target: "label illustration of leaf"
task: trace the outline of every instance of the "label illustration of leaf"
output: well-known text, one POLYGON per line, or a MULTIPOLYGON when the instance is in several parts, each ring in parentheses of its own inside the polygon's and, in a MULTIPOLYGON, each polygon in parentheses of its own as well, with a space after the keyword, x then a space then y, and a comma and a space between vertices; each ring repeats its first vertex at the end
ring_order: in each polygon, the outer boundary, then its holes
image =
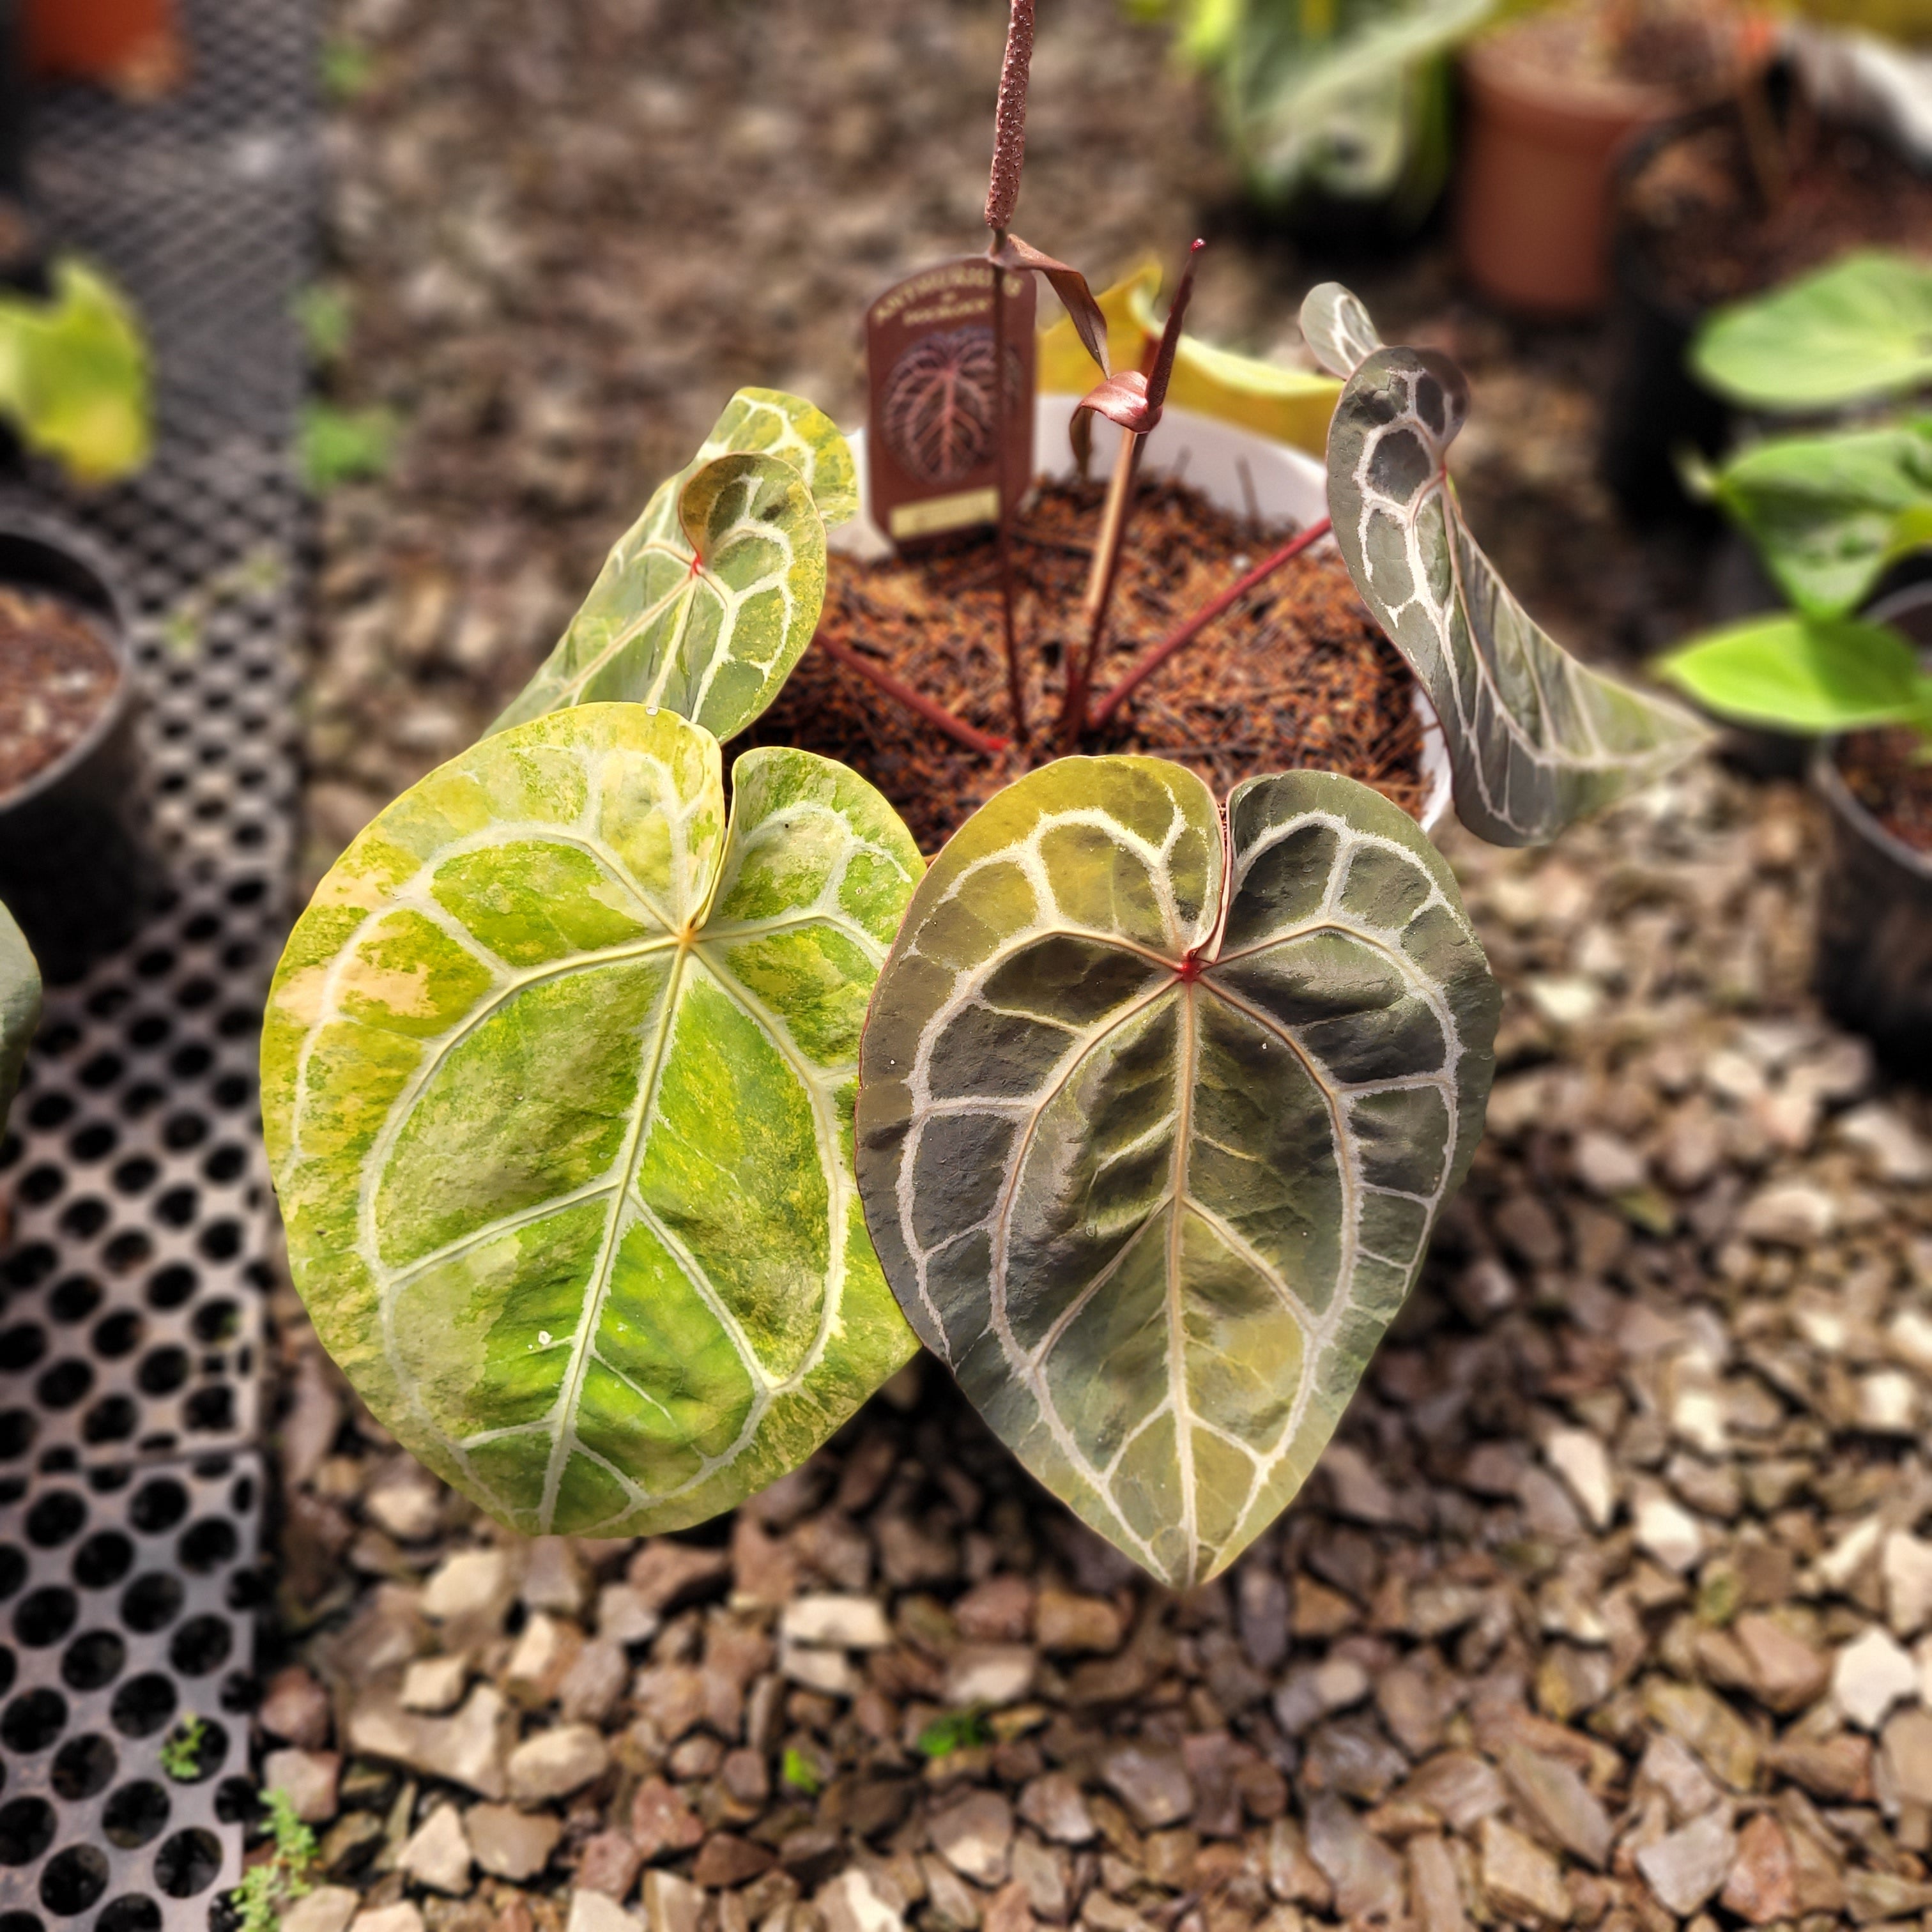
POLYGON ((0 1130, 4 1130, 8 1108, 17 1089, 30 1041, 40 1017, 42 989, 38 967, 22 932, 4 905, 0 904, 0 1130))
POLYGON ((850 1109, 864 1005, 920 867, 910 837, 878 794, 844 768, 802 751, 760 748, 738 760, 728 826, 716 741, 668 711, 600 704, 578 707, 493 736, 431 774, 375 819, 328 874, 292 934, 272 985, 263 1039, 264 1124, 296 1279, 322 1340, 376 1414, 427 1464, 521 1533, 648 1534, 699 1521, 736 1503, 806 1456, 914 1348, 867 1240, 851 1168, 850 1109))
POLYGON ((881 400, 881 428, 892 453, 912 476, 934 484, 952 482, 970 472, 989 449, 993 438, 994 406, 993 331, 987 326, 971 326, 926 335, 909 346, 895 362, 886 378, 881 400))
POLYGON ((625 700, 668 706, 726 740, 745 729, 773 700, 815 630, 826 588, 826 526, 851 514, 856 505, 856 470, 842 436, 816 406, 776 391, 739 391, 694 461, 658 488, 637 524, 614 545, 590 593, 546 662, 490 728, 497 731, 577 704, 625 700))
POLYGON ((1226 847, 1214 796, 1186 770, 1153 758, 1067 758, 1029 774, 991 801, 947 844, 916 892, 876 990, 862 1048, 857 1165, 868 1226, 907 1317, 1026 1466, 1102 1535, 1176 1588, 1219 1573, 1287 1503, 1312 1469, 1380 1336, 1409 1290, 1435 1216, 1474 1151, 1490 1082, 1498 995, 1446 864, 1402 811, 1350 778, 1311 772, 1249 781, 1229 799, 1226 847))
POLYGON ((846 440, 830 418, 813 403, 786 392, 752 386, 737 391, 698 454, 693 466, 725 454, 748 453, 773 455, 791 464, 803 477, 826 528, 836 527, 856 514, 858 505, 857 472, 846 440))
POLYGON ((1678 706, 1603 676, 1575 660, 1528 616, 1468 532, 1445 470, 1446 452, 1468 413, 1468 385, 1454 362, 1436 352, 1390 347, 1370 355, 1346 386, 1330 427, 1328 451, 1328 494, 1336 538, 1359 593, 1420 680, 1441 718, 1452 764, 1456 812, 1468 829, 1492 843, 1514 847, 1545 841, 1574 820, 1663 775, 1703 744, 1705 729, 1678 706))
POLYGON ((1352 292, 1340 283, 1328 282, 1317 285, 1304 299, 1299 320, 1304 340, 1321 365, 1331 374, 1346 380, 1352 376, 1364 361, 1384 346, 1366 307, 1352 292))

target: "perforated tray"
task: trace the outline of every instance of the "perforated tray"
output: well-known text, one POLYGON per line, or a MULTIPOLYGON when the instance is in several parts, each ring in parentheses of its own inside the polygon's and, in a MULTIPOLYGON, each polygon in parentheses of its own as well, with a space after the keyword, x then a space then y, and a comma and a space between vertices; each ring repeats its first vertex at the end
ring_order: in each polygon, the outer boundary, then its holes
POLYGON ((155 461, 138 480, 83 501, 47 482, 0 488, 0 513, 67 517, 103 549, 134 610, 147 800, 170 886, 164 904, 131 944, 75 986, 54 989, 0 1154, 0 1196, 11 1199, 13 1238, 0 1258, 0 1932, 198 1932, 238 1872, 249 1780, 244 1689, 253 1649, 248 1609, 262 1484, 252 1451, 271 1210, 260 1148, 255 1065, 262 995, 284 928, 297 782, 292 718, 303 514, 292 447, 305 371, 293 304, 310 268, 314 206, 316 37, 312 0, 182 0, 192 62, 189 85, 163 103, 134 107, 78 88, 49 98, 35 131, 34 186, 52 236, 103 265, 134 298, 155 349, 160 434, 155 461), (221 1766, 190 1784, 161 1774, 159 1753, 172 1715, 191 1708, 223 1732, 221 1766), (124 1579, 74 1566, 117 1534, 132 1552, 124 1579), (185 1498, 178 1522, 153 1498, 185 1498))
POLYGON ((167 1906, 184 1918, 205 1918, 211 1900, 240 1879, 239 1826, 254 1804, 245 1732, 260 1474, 254 1454, 247 1451, 166 1466, 95 1470, 74 1480, 36 1485, 29 1497, 0 1511, 0 1738, 8 1772, 0 1806, 0 1924, 28 1932, 26 1922, 92 1921, 100 1932, 155 1932, 167 1906), (191 1720, 199 1720, 195 1748, 184 1756, 191 1720), (163 1755, 171 1738, 178 1751, 171 1775, 163 1755))

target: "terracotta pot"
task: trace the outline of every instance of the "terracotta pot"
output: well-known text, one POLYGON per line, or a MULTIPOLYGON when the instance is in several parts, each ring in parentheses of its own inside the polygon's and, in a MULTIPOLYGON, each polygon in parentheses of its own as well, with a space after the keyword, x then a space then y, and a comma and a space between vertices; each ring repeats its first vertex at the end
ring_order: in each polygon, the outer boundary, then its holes
POLYGON ((1464 271, 1481 291, 1508 307, 1550 317, 1592 314, 1604 307, 1608 295, 1610 178, 1622 149, 1636 136, 1683 112, 1688 104, 1676 91, 1612 80, 1564 76, 1528 56, 1518 31, 1507 31, 1472 44, 1462 56, 1467 106, 1455 209, 1456 235, 1464 271))
POLYGON ((26 0, 25 16, 26 57, 29 70, 40 76, 90 80, 138 93, 158 91, 176 78, 183 63, 175 0, 26 0))

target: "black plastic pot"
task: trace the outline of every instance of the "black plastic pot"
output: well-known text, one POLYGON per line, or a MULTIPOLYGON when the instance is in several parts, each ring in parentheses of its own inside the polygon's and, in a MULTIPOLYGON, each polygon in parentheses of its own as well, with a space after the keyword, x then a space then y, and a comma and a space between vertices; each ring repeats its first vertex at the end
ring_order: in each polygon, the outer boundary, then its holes
POLYGON ((92 960, 125 943, 153 901, 159 884, 137 796, 136 686, 132 674, 126 609, 108 568, 85 542, 56 526, 15 523, 0 526, 0 584, 52 594, 81 608, 99 620, 121 670, 114 693, 84 736, 55 762, 0 799, 0 895, 26 934, 46 978, 58 982, 77 979, 92 960))
MULTIPOLYGON (((1829 810, 1832 850, 1820 883, 1815 985, 1826 1010, 1843 1025, 1870 1037, 1892 1070, 1932 1085, 1932 856, 1916 850, 1888 832, 1853 796, 1837 767, 1835 739, 1817 746, 1810 765, 1813 783, 1829 810)), ((1932 583, 1921 582, 1876 601, 1865 614, 1894 624, 1932 655, 1932 583)))
POLYGON ((1608 323, 1610 367, 1599 447, 1599 472, 1628 518, 1640 526, 1674 523, 1714 530, 1718 513, 1684 490, 1678 469, 1678 452, 1688 446, 1714 459, 1730 441, 1732 414, 1726 404, 1697 382, 1689 371, 1688 350, 1704 311, 1664 292, 1622 212, 1627 187, 1663 148, 1735 111, 1728 104, 1680 118, 1639 138, 1620 160, 1614 178, 1611 308, 1608 323))

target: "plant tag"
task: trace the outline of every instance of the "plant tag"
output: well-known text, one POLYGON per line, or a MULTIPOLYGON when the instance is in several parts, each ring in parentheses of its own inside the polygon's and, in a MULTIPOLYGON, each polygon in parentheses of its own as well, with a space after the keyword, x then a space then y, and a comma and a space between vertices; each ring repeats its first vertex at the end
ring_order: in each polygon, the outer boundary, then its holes
POLYGON ((1032 475, 1036 292, 1033 276, 1007 272, 1001 277, 1006 386, 1004 452, 997 448, 992 264, 980 256, 962 257, 920 272, 881 294, 866 314, 870 431, 866 441, 871 512, 876 523, 901 548, 1000 520, 1002 497, 1016 503, 1032 475))

